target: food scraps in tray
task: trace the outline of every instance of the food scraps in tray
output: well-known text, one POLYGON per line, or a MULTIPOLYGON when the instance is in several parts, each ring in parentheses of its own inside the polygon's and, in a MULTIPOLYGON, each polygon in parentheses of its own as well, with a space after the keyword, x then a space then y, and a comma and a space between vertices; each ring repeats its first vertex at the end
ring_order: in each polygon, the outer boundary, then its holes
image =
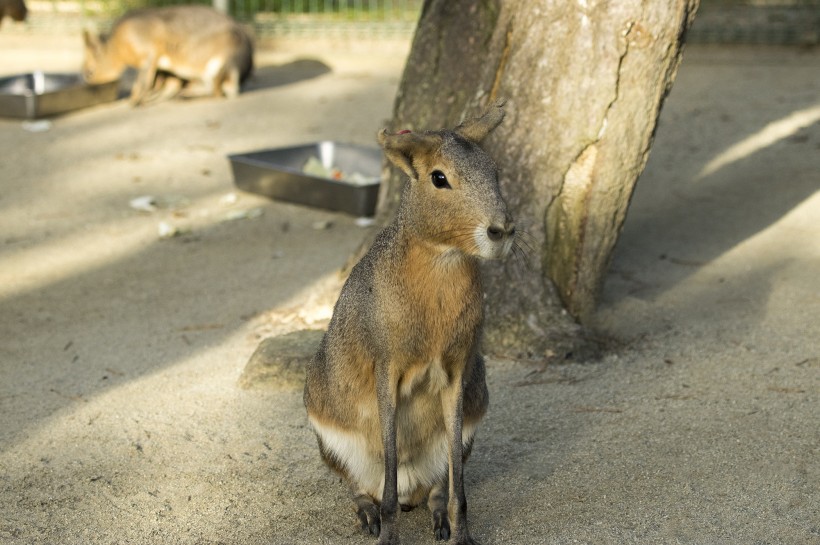
POLYGON ((334 166, 328 167, 323 164, 317 156, 311 156, 306 162, 302 169, 303 173, 308 175, 346 182, 352 185, 366 185, 378 182, 378 177, 370 177, 358 172, 352 172, 348 173, 343 171, 339 168, 334 166))

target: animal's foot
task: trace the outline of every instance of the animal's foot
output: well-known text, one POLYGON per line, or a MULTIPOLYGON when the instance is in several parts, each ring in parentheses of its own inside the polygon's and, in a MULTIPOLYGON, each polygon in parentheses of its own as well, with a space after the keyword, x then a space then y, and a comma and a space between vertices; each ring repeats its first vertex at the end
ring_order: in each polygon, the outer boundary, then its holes
POLYGON ((450 526, 447 511, 445 510, 433 512, 433 528, 436 541, 446 541, 450 539, 450 526))
POLYGON ((381 531, 381 523, 379 509, 372 501, 356 501, 357 505, 356 514, 360 522, 362 530, 366 533, 375 536, 379 536, 381 531))

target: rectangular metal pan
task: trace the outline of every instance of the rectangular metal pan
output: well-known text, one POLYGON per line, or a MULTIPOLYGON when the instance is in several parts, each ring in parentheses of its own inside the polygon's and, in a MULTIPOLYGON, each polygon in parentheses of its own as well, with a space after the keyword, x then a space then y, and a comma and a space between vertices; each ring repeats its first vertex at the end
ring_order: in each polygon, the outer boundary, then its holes
POLYGON ((279 200, 362 216, 371 216, 375 213, 380 183, 382 156, 381 149, 329 141, 322 141, 299 146, 264 150, 229 156, 236 186, 243 190, 279 200), (341 175, 339 179, 314 173, 311 168, 305 169, 309 162, 315 165, 319 163, 327 170, 338 169, 341 175))
POLYGON ((96 85, 86 84, 79 73, 47 73, 36 71, 12 76, 0 77, 0 116, 24 119, 35 119, 53 116, 107 102, 118 99, 119 81, 96 85))

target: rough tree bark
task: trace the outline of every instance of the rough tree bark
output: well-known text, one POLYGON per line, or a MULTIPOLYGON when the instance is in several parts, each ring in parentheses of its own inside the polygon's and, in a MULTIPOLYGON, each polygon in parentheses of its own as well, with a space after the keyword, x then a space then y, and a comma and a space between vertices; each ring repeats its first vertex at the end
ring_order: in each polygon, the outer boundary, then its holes
MULTIPOLYGON (((484 273, 487 308, 486 340, 489 350, 539 358, 548 352, 566 352, 584 345, 576 320, 583 324, 591 316, 616 239, 621 229, 635 181, 645 166, 662 101, 670 89, 680 61, 684 36, 693 19, 699 0, 577 0, 426 0, 394 106, 393 129, 421 130, 451 127, 476 114, 497 97, 507 98, 507 118, 484 144, 499 165, 502 191, 518 224, 526 229, 530 256, 529 265, 519 258, 486 265, 484 273)), ((393 170, 381 195, 378 216, 381 224, 393 216, 403 178, 393 170)))

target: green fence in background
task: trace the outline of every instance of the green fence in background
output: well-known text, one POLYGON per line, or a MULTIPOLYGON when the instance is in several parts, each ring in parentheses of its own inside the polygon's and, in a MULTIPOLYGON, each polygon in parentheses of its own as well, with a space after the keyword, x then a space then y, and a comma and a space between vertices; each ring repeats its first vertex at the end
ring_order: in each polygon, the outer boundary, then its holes
MULTIPOLYGON (((92 25, 104 31, 118 15, 135 8, 186 3, 199 3, 211 5, 214 1, 223 3, 234 17, 252 26, 259 37, 280 36, 329 37, 410 38, 415 27, 424 0, 26 0, 30 10, 28 28, 53 30, 57 28, 74 31, 92 25)), ((689 36, 690 42, 707 43, 750 43, 820 45, 820 0, 701 0, 701 6, 689 36)))
POLYGON ((820 44, 820 0, 702 0, 688 38, 690 42, 701 43, 732 43, 782 45, 801 45, 808 46, 820 44))
MULTIPOLYGON (((257 36, 286 35, 315 36, 408 37, 412 35, 424 0, 223 0, 232 16, 254 27, 257 36)), ((103 30, 118 16, 130 10, 144 7, 189 4, 213 5, 213 0, 26 0, 30 11, 28 24, 32 29, 63 28, 68 29, 94 25, 103 30)))
POLYGON ((410 36, 414 30, 423 0, 230 0, 230 11, 236 18, 251 22, 260 35, 296 34, 317 36, 347 34, 378 37, 401 36, 410 36))

